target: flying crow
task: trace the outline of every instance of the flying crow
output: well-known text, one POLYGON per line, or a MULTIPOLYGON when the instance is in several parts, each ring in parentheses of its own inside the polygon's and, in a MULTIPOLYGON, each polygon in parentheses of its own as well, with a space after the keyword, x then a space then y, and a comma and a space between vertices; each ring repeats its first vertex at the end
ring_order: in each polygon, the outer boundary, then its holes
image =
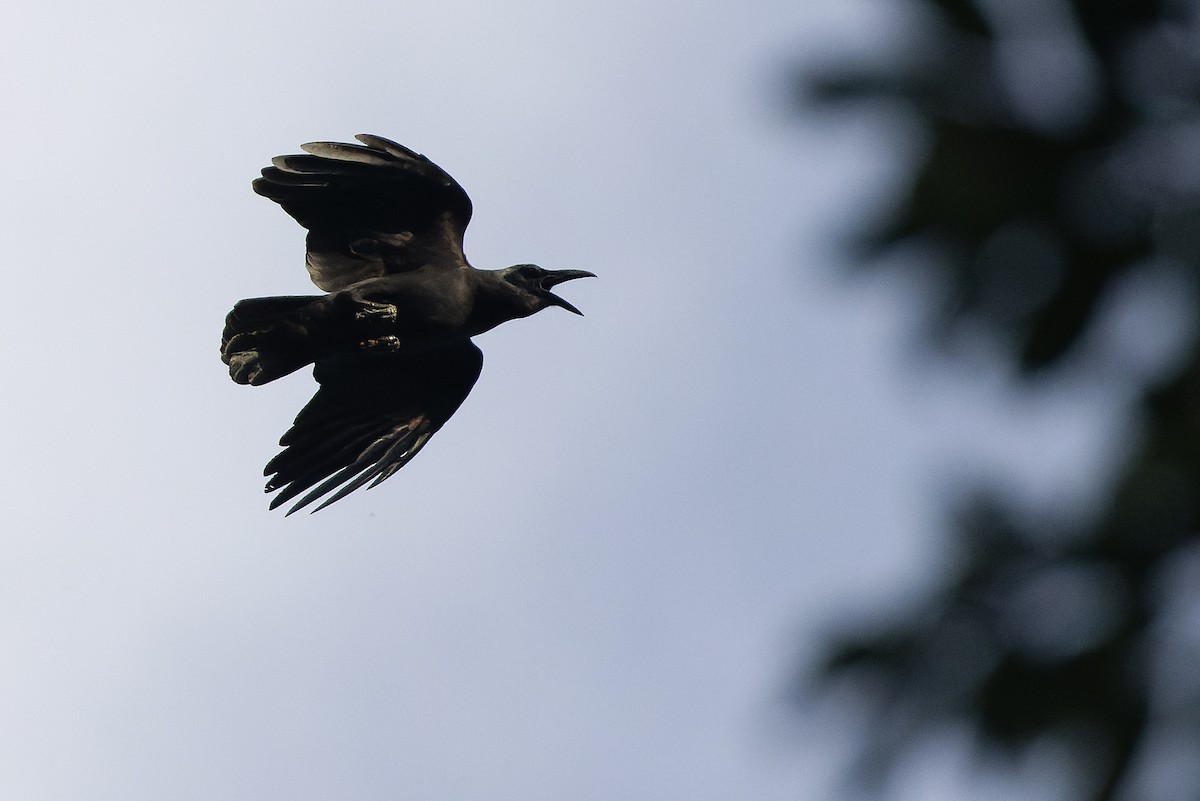
POLYGON ((287 514, 329 494, 314 512, 366 484, 374 487, 409 462, 464 401, 480 374, 483 355, 470 338, 509 320, 525 317, 553 305, 581 315, 580 311, 550 290, 561 282, 593 275, 583 270, 546 270, 528 263, 499 270, 476 270, 465 259, 462 239, 472 213, 471 199, 454 179, 426 157, 392 141, 373 135, 358 135, 359 144, 320 142, 301 145, 306 154, 275 157, 252 184, 255 192, 278 203, 308 231, 306 265, 312 280, 326 295, 256 298, 239 301, 227 317, 220 351, 235 383, 263 385, 312 363, 319 389, 279 442, 284 448, 265 468, 272 509, 303 494, 287 514))

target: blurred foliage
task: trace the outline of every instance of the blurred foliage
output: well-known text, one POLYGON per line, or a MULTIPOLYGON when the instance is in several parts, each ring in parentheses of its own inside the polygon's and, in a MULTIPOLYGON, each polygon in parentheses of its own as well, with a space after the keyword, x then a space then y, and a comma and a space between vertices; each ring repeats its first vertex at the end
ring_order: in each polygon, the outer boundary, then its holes
MULTIPOLYGON (((1021 381, 1066 368, 1131 277, 1173 275, 1176 287, 1200 287, 1200 1, 909 0, 900 6, 913 22, 903 48, 890 60, 871 57, 804 71, 798 89, 803 110, 863 102, 916 119, 921 136, 899 197, 854 238, 862 262, 919 268, 940 293, 935 342, 982 331, 1010 355, 1021 381), (876 258, 889 250, 904 254, 900 259, 876 258)), ((900 760, 925 737, 950 729, 971 731, 984 761, 1012 759, 1047 747, 1073 799, 1200 799, 1200 347, 1180 347, 1161 371, 1144 373, 1121 473, 1101 507, 1083 515, 1018 513, 985 492, 960 504, 951 549, 957 555, 925 601, 864 631, 841 633, 818 670, 818 687, 847 689, 873 716, 855 774, 867 789, 883 793, 900 760)), ((1186 326, 1194 343, 1200 311, 1189 296, 1186 326)), ((1133 328, 1152 330, 1161 322, 1147 317, 1133 328)))

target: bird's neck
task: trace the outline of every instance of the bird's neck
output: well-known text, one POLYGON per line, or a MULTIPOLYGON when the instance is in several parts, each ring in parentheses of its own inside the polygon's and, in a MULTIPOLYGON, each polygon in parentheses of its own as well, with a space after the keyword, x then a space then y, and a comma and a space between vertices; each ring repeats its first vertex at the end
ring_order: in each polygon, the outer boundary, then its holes
POLYGON ((506 321, 528 316, 537 310, 533 299, 499 276, 499 271, 477 270, 476 275, 476 284, 471 312, 468 318, 467 326, 472 336, 490 329, 506 321))

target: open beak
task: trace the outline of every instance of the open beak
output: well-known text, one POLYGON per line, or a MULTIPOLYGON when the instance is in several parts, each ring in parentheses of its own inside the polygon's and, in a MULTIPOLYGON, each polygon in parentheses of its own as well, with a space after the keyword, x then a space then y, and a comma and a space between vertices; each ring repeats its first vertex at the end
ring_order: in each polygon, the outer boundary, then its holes
POLYGON ((593 273, 581 270, 559 270, 555 271, 548 271, 546 276, 540 282, 542 288, 550 302, 569 311, 581 316, 583 313, 567 301, 549 291, 553 287, 561 283, 571 280, 588 277, 596 277, 593 273))

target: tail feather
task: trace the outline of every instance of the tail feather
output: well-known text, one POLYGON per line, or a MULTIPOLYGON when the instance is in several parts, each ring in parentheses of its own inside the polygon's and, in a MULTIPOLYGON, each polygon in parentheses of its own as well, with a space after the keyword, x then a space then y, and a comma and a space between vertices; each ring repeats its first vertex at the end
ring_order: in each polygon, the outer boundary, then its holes
POLYGON ((294 296, 245 299, 238 302, 227 316, 221 344, 222 361, 229 366, 231 379, 240 384, 261 385, 291 373, 312 362, 314 355, 304 312, 319 296, 294 296))

